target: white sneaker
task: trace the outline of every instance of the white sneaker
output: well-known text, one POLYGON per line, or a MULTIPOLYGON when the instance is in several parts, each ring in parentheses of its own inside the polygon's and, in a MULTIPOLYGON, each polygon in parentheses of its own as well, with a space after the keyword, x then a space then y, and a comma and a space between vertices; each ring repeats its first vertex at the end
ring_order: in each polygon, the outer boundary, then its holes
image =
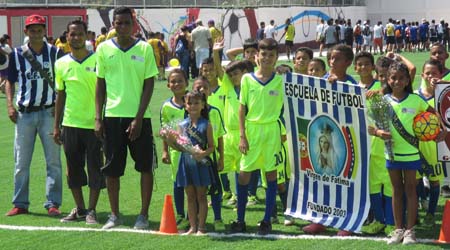
POLYGON ((415 234, 414 228, 412 228, 408 230, 405 230, 403 237, 403 245, 406 245, 418 243, 417 242, 415 234))
POLYGON ((111 214, 110 216, 109 214, 109 218, 108 220, 102 228, 103 229, 110 229, 114 227, 118 226, 122 224, 122 222, 119 218, 119 217, 116 216, 111 214))
POLYGON ((295 219, 291 216, 286 215, 284 221, 284 225, 287 226, 291 226, 295 224, 295 219))
POLYGON ((136 220, 134 227, 134 229, 142 230, 147 229, 149 228, 149 224, 147 216, 139 215, 136 220))
POLYGON ((390 237, 387 242, 388 245, 399 244, 401 242, 402 242, 404 235, 405 232, 404 229, 396 229, 391 233, 390 237))

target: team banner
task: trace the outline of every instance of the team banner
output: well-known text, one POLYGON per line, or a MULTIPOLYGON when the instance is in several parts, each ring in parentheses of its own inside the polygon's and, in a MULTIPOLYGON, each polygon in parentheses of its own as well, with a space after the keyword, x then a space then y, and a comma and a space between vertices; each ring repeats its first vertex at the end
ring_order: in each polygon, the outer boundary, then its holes
POLYGON ((286 213, 294 217, 353 232, 359 232, 369 211, 370 203, 368 185, 369 138, 367 132, 367 121, 364 107, 365 101, 364 91, 360 87, 339 82, 335 84, 329 84, 326 80, 297 74, 285 74, 285 99, 284 103, 287 134, 289 146, 289 158, 291 163, 292 171, 289 189, 288 206, 286 213))
MULTIPOLYGON (((437 84, 435 90, 435 108, 441 116, 447 130, 450 131, 450 84, 437 84)), ((438 142, 438 160, 447 162, 450 161, 450 138, 448 135, 444 141, 438 142)))

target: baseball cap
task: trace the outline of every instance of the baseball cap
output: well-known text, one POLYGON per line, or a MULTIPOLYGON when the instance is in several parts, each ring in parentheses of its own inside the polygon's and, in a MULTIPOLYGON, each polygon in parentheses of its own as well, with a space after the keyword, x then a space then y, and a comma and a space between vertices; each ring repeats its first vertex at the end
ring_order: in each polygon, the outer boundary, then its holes
POLYGON ((36 24, 43 25, 45 26, 46 24, 46 19, 42 16, 35 14, 28 16, 25 20, 25 27, 36 24))

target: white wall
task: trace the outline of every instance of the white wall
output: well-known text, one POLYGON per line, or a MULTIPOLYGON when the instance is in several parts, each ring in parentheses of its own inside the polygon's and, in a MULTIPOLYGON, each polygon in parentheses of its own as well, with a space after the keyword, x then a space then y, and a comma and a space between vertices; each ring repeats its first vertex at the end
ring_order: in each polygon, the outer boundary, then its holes
MULTIPOLYGON (((305 7, 293 7, 289 8, 263 8, 255 9, 256 22, 265 21, 267 25, 272 18, 277 25, 283 25, 286 19, 290 17, 295 17, 306 11, 310 13, 294 21, 296 30, 295 43, 304 43, 315 39, 315 30, 320 18, 313 14, 319 11, 325 15, 334 18, 351 18, 354 23, 358 19, 365 19, 367 14, 365 7, 312 8, 305 7)), ((200 9, 199 18, 202 19, 205 26, 209 19, 215 19, 216 25, 224 28, 225 44, 226 48, 242 46, 244 40, 250 37, 250 27, 243 9, 223 10, 225 9, 200 9), (238 20, 237 29, 231 32, 229 25, 231 19, 238 20)), ((146 9, 136 10, 139 19, 146 30, 155 31, 164 31, 167 41, 173 40, 175 33, 183 24, 187 14, 187 10, 182 8, 180 9, 146 9)), ((94 31, 99 35, 100 27, 105 26, 97 10, 93 9, 88 9, 89 29, 94 31)), ((284 38, 281 38, 284 30, 281 26, 278 31, 278 35, 277 39, 284 43, 284 38)), ((109 14, 110 20, 112 19, 112 9, 109 14)))
POLYGON ((443 17, 446 21, 450 21, 450 1, 446 0, 395 0, 397 1, 389 0, 370 0, 366 1, 367 7, 367 14, 372 23, 377 21, 381 21, 385 24, 390 17, 394 19, 401 19, 403 18, 407 21, 421 21, 422 18, 425 18, 430 21, 430 20, 434 19, 438 22, 443 17))

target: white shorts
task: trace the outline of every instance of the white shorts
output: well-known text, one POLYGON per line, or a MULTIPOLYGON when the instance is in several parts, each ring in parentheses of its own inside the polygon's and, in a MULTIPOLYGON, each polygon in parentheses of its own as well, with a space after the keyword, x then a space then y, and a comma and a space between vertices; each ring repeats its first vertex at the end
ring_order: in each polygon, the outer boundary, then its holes
POLYGON ((363 45, 365 45, 372 46, 372 41, 371 36, 363 36, 363 45))
POLYGON ((203 61, 203 60, 209 57, 209 48, 200 48, 196 50, 195 49, 196 63, 197 67, 199 70, 201 65, 203 61))

